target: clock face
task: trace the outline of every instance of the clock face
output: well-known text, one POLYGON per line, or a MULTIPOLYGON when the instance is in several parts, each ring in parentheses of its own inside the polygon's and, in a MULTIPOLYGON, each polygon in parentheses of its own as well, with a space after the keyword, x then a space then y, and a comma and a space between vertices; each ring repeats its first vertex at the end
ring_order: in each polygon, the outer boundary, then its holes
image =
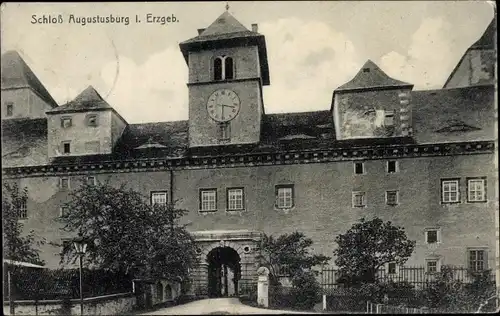
POLYGON ((212 93, 209 98, 207 102, 207 110, 209 115, 214 121, 221 122, 225 122, 229 121, 233 119, 238 115, 240 108, 240 100, 238 96, 234 91, 226 89, 219 89, 212 93))

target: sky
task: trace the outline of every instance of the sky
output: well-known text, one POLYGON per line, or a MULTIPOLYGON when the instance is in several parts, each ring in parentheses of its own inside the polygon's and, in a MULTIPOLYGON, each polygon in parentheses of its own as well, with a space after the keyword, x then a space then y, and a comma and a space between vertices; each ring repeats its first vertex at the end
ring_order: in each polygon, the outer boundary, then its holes
MULTIPOLYGON (((252 23, 258 23, 258 30, 266 39, 271 85, 263 87, 265 113, 276 113, 326 110, 330 108, 333 90, 351 79, 369 58, 391 77, 414 84, 416 90, 440 89, 467 48, 478 40, 494 16, 493 5, 486 1, 302 1, 229 2, 229 13, 250 30, 252 23)), ((16 49, 54 98, 60 105, 71 100, 91 84, 129 123, 140 123, 188 119, 187 65, 179 49, 179 43, 197 35, 197 29, 207 27, 225 11, 226 1, 207 2, 123 3, 1 3, 1 52, 16 49), (129 17, 129 24, 120 23, 83 25, 69 22, 70 15, 77 17, 110 16, 129 17), (63 24, 35 24, 32 15, 41 16, 63 17, 63 24), (148 12, 153 16, 176 16, 176 23, 146 23, 148 12), (136 14, 143 23, 134 23, 136 14)))

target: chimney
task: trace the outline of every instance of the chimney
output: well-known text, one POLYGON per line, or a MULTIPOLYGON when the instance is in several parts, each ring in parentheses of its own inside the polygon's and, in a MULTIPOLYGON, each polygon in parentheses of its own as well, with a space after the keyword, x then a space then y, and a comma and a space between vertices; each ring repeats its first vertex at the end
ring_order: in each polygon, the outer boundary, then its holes
POLYGON ((198 29, 198 35, 202 35, 200 34, 206 29, 204 28, 200 28, 202 29, 198 29))
POLYGON ((258 24, 251 24, 252 30, 254 32, 258 32, 258 24))

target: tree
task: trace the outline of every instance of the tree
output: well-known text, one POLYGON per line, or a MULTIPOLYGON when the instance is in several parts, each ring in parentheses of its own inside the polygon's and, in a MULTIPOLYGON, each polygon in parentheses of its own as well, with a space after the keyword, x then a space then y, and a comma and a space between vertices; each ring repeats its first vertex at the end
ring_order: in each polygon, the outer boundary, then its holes
POLYGON ((293 232, 295 233, 281 235, 276 238, 271 235, 264 234, 261 244, 261 253, 258 257, 262 264, 269 268, 270 272, 270 281, 276 284, 279 270, 283 268, 287 268, 292 276, 301 272, 310 270, 312 267, 326 263, 330 258, 323 255, 314 255, 309 253, 309 248, 313 243, 312 239, 308 238, 301 232, 293 232))
MULTIPOLYGON (((179 223, 179 219, 187 211, 175 209, 174 204, 160 205, 150 205, 146 197, 137 192, 126 188, 125 184, 117 188, 105 183, 88 184, 84 183, 70 194, 70 201, 65 205, 69 211, 61 216, 60 220, 63 224, 62 229, 67 232, 75 233, 89 241, 86 259, 87 264, 116 272, 132 274, 135 278, 163 277, 172 278, 177 277, 188 278, 188 269, 193 267, 197 259, 195 242, 184 226, 179 223)), ((64 247, 60 261, 71 261, 76 255, 73 247, 64 247)))
POLYGON ((335 263, 339 270, 341 277, 339 281, 348 284, 371 283, 375 283, 378 269, 388 263, 393 262, 398 265, 402 265, 406 262, 413 252, 416 242, 408 239, 403 228, 398 226, 394 226, 390 221, 385 222, 379 218, 375 218, 369 221, 361 218, 359 222, 354 224, 345 234, 338 235, 335 240, 338 246, 333 252, 336 257, 335 263))
POLYGON ((23 233, 24 226, 19 220, 19 213, 23 205, 25 205, 28 197, 26 188, 20 190, 17 184, 9 184, 4 182, 2 186, 2 203, 3 241, 4 257, 11 260, 27 262, 35 264, 43 265, 44 261, 40 258, 37 246, 43 245, 44 239, 36 240, 33 229, 26 234, 23 233))

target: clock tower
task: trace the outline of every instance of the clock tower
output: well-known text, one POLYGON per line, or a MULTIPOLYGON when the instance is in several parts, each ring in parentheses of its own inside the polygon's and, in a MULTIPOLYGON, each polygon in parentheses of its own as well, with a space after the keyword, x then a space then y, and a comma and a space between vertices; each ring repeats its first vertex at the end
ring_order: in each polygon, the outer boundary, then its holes
POLYGON ((193 147, 250 144, 255 144, 260 141, 261 123, 264 112, 262 89, 263 85, 269 85, 269 70, 267 60, 265 37, 257 32, 257 25, 253 23, 251 32, 226 11, 220 16, 207 28, 198 30, 198 36, 180 43, 180 48, 188 65, 189 71, 188 87, 189 91, 189 146, 193 147))

